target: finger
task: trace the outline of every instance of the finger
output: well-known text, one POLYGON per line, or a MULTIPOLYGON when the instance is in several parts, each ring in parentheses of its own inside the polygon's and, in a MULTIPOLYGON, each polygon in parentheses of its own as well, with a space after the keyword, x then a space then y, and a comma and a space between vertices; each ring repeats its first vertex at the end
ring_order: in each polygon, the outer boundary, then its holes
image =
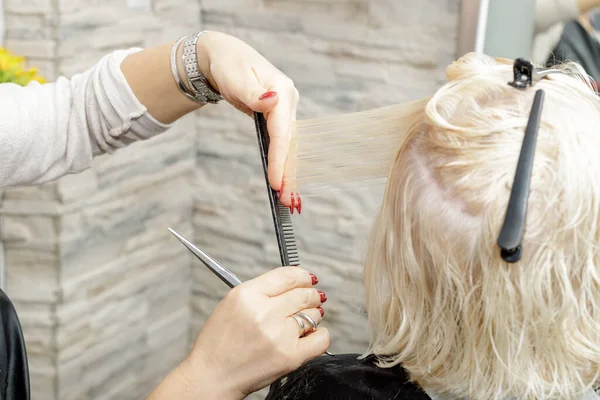
POLYGON ((321 292, 313 288, 295 288, 284 293, 274 298, 275 303, 272 305, 278 312, 285 316, 288 316, 305 309, 315 308, 322 305, 326 299, 326 296, 321 292))
POLYGON ((311 319, 317 325, 319 324, 322 318, 322 315, 317 308, 315 308, 308 310, 303 310, 302 314, 298 313, 286 317, 286 323, 288 319, 295 322, 290 324, 289 331, 290 336, 294 335, 298 335, 298 338, 311 334, 316 331, 317 327, 312 324, 311 321, 307 320, 307 317, 311 319))
POLYGON ((304 336, 307 331, 312 328, 310 324, 306 321, 298 317, 298 318, 293 316, 289 316, 285 318, 285 328, 286 336, 291 338, 295 337, 299 339, 304 336))
POLYGON ((244 72, 237 74, 231 83, 231 87, 228 91, 232 94, 231 98, 236 99, 250 110, 262 113, 270 112, 278 103, 279 97, 276 91, 262 85, 257 78, 252 68, 248 67, 243 69, 244 72))
MULTIPOLYGON (((232 76, 225 86, 222 94, 233 104, 238 101, 251 110, 265 114, 267 121, 267 126, 270 142, 268 152, 268 177, 269 183, 273 189, 281 191, 287 155, 289 151, 293 120, 295 122, 299 95, 291 80, 281 76, 272 82, 262 85, 253 67, 239 68, 241 72, 232 76)), ((261 72, 261 76, 281 74, 278 70, 269 65, 260 67, 269 73, 261 72)), ((280 200, 286 206, 291 206, 290 192, 286 191, 280 200)), ((243 107, 235 107, 245 112, 243 107)))
POLYGON ((279 267, 244 283, 247 287, 259 291, 265 295, 271 297, 278 296, 290 290, 297 288, 309 288, 318 282, 317 278, 312 274, 305 270, 299 267, 279 267))
MULTIPOLYGON (((277 103, 270 112, 267 120, 270 142, 268 156, 268 176, 271 186, 276 190, 281 190, 281 186, 284 175, 285 164, 290 148, 290 143, 293 123, 296 119, 297 107, 299 96, 297 90, 290 84, 289 86, 278 88, 279 98, 277 103)), ((290 201, 284 187, 284 192, 281 197, 282 203, 289 206, 290 201)))
POLYGON ((330 336, 329 331, 325 328, 320 327, 319 329, 307 336, 300 338, 298 342, 297 349, 298 363, 301 364, 311 359, 319 356, 325 353, 329 347, 330 343, 330 336))
MULTIPOLYGON (((318 305, 318 307, 307 309, 301 310, 301 312, 307 315, 318 325, 322 320, 324 315, 324 311, 322 307, 318 305)), ((308 324, 307 322, 307 331, 309 331, 312 329, 309 322, 308 324)))

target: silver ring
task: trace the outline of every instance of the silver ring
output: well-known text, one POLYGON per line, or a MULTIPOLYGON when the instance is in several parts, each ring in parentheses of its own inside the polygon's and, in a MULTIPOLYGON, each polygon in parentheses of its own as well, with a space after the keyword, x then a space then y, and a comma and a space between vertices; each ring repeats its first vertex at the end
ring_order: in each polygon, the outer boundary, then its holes
POLYGON ((292 316, 296 321, 298 323, 299 329, 299 335, 300 337, 304 336, 305 325, 304 320, 303 318, 298 315, 294 314, 292 316))
POLYGON ((295 315, 299 316, 300 318, 305 320, 306 321, 311 325, 312 329, 312 330, 307 333, 311 333, 317 330, 318 326, 316 322, 308 315, 302 312, 297 312, 295 315))
MULTIPOLYGON (((303 320, 305 320, 311 324, 312 330, 308 333, 311 333, 317 330, 317 324, 311 317, 306 314, 302 312, 299 312, 293 315, 292 315, 296 320, 301 327, 301 332, 305 331, 304 330, 304 324, 303 320)), ((329 352, 328 350, 324 353, 330 356, 335 356, 334 354, 329 352)), ((302 337, 305 335, 303 334, 300 336, 302 337)))

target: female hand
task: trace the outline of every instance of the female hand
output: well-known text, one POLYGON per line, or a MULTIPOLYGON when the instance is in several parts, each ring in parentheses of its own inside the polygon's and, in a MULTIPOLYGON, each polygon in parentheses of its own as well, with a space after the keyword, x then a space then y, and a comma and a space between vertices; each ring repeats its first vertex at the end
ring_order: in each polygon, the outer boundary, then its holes
MULTIPOLYGON (((274 190, 282 190, 284 167, 289 148, 292 126, 295 120, 299 95, 292 80, 281 72, 249 45, 234 37, 218 32, 207 31, 199 38, 197 48, 199 67, 214 88, 222 94, 224 98, 239 110, 250 115, 255 111, 265 114, 270 138, 268 157, 268 179, 274 190)), ((287 193, 281 193, 281 202, 287 206, 291 206, 291 196, 287 193)))
POLYGON ((321 328, 304 337, 300 337, 299 323, 291 316, 301 310, 318 323, 322 318, 323 312, 321 305, 326 299, 325 295, 313 288, 318 279, 305 270, 297 267, 283 267, 268 272, 233 289, 216 308, 203 327, 189 356, 181 368, 192 391, 202 394, 201 398, 240 399, 268 385, 280 377, 296 369, 305 362, 324 353, 328 349, 330 337, 327 329, 321 328))

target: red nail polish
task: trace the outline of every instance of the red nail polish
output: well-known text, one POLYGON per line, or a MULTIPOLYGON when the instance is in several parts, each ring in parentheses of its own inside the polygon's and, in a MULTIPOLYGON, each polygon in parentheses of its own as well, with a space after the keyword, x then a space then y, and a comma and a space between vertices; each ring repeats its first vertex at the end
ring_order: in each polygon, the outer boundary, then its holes
POLYGON ((275 96, 278 94, 274 91, 269 91, 263 94, 259 97, 259 100, 264 100, 275 96))
POLYGON ((291 214, 294 214, 295 204, 295 199, 293 191, 291 194, 291 201, 290 210, 291 214))
POLYGON ((298 212, 298 214, 301 214, 302 206, 302 202, 299 194, 297 192, 295 193, 296 199, 296 208, 298 212))
POLYGON ((321 303, 323 303, 327 301, 327 297, 325 293, 321 291, 318 291, 319 295, 320 295, 320 299, 321 303))
POLYGON ((310 273, 309 274, 311 278, 312 285, 316 285, 318 283, 318 279, 314 274, 310 273))
POLYGON ((323 308, 319 306, 318 308, 317 306, 317 308, 320 313, 322 318, 324 316, 324 312, 323 308))

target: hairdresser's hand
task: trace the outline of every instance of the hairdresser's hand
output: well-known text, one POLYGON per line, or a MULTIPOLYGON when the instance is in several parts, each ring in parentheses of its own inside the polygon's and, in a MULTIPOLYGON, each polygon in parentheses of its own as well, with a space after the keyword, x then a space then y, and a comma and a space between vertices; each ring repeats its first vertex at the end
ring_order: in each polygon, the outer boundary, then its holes
POLYGON ((328 331, 322 328, 300 339, 299 325, 291 315, 302 310, 318 323, 322 317, 321 303, 327 298, 313 287, 317 279, 303 269, 296 267, 283 267, 269 272, 255 279, 248 281, 233 289, 216 308, 200 332, 192 352, 182 367, 187 370, 188 381, 207 398, 232 399, 241 399, 253 392, 265 387, 280 377, 296 369, 306 361, 322 354, 328 349, 330 339, 328 331), (216 397, 205 396, 208 385, 216 397))
MULTIPOLYGON (((249 45, 234 37, 218 32, 206 32, 198 40, 198 58, 201 70, 213 86, 233 105, 239 110, 250 115, 253 111, 265 113, 270 137, 269 159, 269 169, 268 174, 271 185, 276 191, 281 189, 285 161, 288 154, 292 124, 296 117, 296 112, 299 96, 292 80, 281 72, 249 45)), ((289 196, 285 196, 287 202, 289 202, 289 196)))

